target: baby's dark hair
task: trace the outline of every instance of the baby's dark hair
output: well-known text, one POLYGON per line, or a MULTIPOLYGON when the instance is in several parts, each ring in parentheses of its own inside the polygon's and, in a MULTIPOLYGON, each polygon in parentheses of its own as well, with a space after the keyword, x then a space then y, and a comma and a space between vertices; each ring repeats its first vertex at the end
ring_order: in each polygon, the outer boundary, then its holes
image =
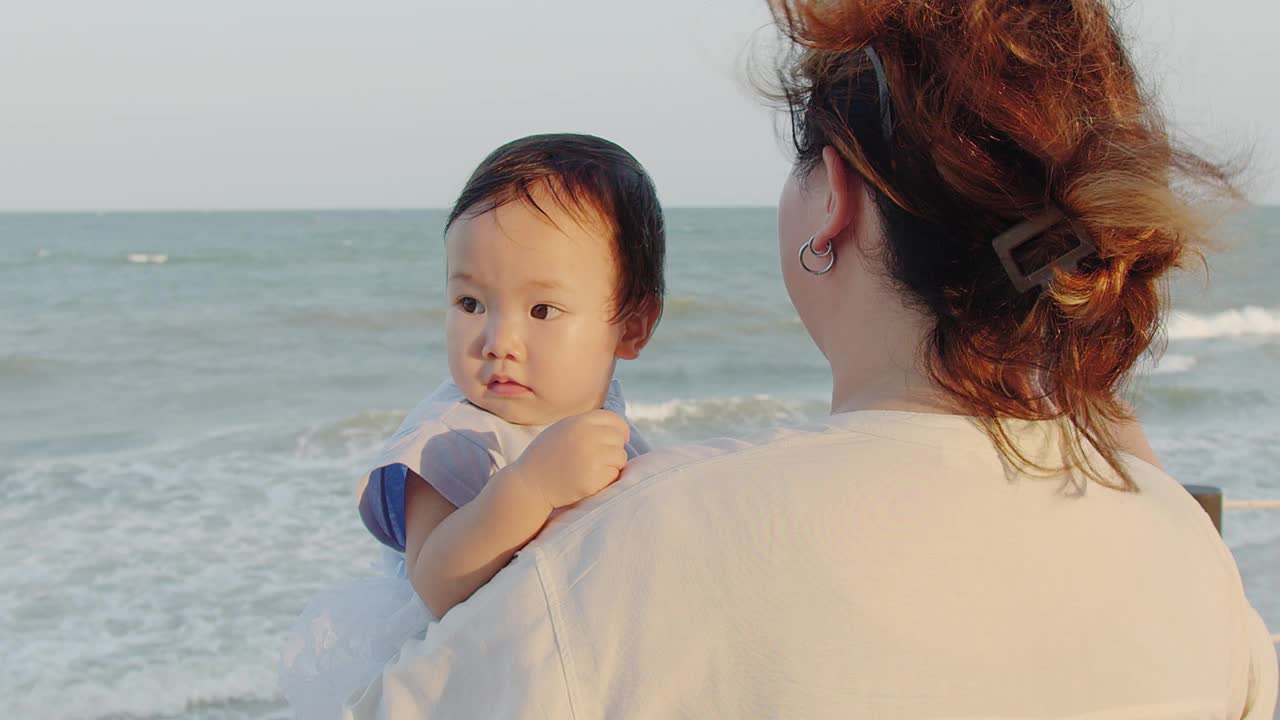
POLYGON ((609 223, 613 236, 619 279, 615 300, 614 321, 656 309, 660 312, 663 304, 665 239, 664 217, 654 184, 640 163, 625 149, 602 138, 581 134, 540 134, 517 139, 496 149, 480 163, 462 190, 449 215, 445 232, 461 217, 479 215, 514 201, 522 201, 546 215, 535 199, 534 190, 548 192, 556 203, 585 222, 598 218, 609 223))

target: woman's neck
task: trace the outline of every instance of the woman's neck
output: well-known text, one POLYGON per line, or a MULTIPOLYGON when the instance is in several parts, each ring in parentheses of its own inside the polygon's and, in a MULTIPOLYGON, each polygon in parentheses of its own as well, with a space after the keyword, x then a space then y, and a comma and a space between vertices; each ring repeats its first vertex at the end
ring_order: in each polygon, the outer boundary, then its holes
POLYGON ((887 410, 947 414, 956 414, 960 412, 947 393, 937 386, 920 364, 913 347, 912 355, 869 357, 870 352, 857 356, 846 356, 841 363, 832 362, 833 382, 831 405, 832 414, 864 410, 887 410))
POLYGON ((932 328, 930 320, 919 312, 904 306, 897 290, 874 283, 848 294, 831 318, 835 326, 823 348, 832 368, 831 414, 863 410, 890 410, 950 414, 959 412, 947 393, 932 380, 925 365, 926 340, 932 328))
POLYGON ((948 399, 945 394, 930 383, 923 384, 905 373, 886 372, 876 377, 857 382, 836 382, 833 386, 831 413, 836 414, 864 410, 887 410, 941 414, 958 414, 958 410, 948 399))

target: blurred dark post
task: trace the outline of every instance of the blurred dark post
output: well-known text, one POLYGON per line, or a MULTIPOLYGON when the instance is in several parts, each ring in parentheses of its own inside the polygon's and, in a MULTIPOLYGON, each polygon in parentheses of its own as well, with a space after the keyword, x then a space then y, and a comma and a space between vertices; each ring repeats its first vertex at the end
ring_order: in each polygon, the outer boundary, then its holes
POLYGON ((1221 534, 1222 528, 1222 520, 1223 498, 1220 488, 1200 485, 1184 485, 1185 488, 1209 515, 1217 531, 1221 534))

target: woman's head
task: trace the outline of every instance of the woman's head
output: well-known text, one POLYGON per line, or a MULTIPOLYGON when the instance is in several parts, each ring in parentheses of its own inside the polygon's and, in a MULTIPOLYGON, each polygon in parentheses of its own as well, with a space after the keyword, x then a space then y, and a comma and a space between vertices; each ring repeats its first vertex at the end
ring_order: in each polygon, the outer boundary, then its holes
POLYGON ((619 146, 591 135, 528 136, 500 147, 483 161, 466 184, 446 223, 447 291, 451 306, 446 325, 451 375, 470 401, 514 423, 544 424, 601 406, 617 358, 634 358, 648 341, 662 309, 665 239, 663 217, 652 182, 637 161, 619 146))
MULTIPOLYGON (((848 0, 841 2, 770 1, 775 17, 794 47, 781 66, 781 93, 791 112, 796 153, 793 206, 804 207, 806 181, 815 175, 827 183, 847 169, 874 208, 878 238, 874 261, 907 305, 927 318, 929 327, 919 358, 933 380, 962 412, 986 418, 1062 419, 1065 427, 1118 468, 1107 422, 1125 415, 1116 395, 1138 359, 1159 334, 1163 275, 1194 252, 1206 229, 1186 198, 1203 190, 1232 192, 1226 172, 1171 145, 1155 107, 1143 92, 1105 1, 1099 0, 848 0), (992 239, 1032 218, 1060 211, 1064 217, 1012 253, 1018 266, 1029 272, 1089 242, 1096 251, 1049 274, 1047 285, 1020 290, 993 248, 992 239)), ((828 238, 816 224, 814 250, 840 239, 838 222, 828 238)), ((995 421, 987 425, 1002 448, 1020 461, 995 421)), ((781 238, 795 247, 809 238, 781 238)), ((1068 460, 1091 469, 1080 454, 1068 460)))

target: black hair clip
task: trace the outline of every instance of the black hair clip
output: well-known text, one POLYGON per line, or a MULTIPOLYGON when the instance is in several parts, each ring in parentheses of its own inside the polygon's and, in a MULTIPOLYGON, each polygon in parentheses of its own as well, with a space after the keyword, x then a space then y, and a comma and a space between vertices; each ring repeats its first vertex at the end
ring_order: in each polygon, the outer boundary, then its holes
POLYGON ((1068 219, 1079 244, 1060 256, 1029 272, 1024 272, 1013 256, 1013 250, 1028 241, 1038 237, 1051 228, 1068 218, 1057 206, 1050 206, 1045 211, 1014 226, 992 239, 992 245, 1012 283, 1021 294, 1037 286, 1047 288, 1052 280, 1056 270, 1065 273, 1074 272, 1080 260, 1096 251, 1096 247, 1082 224, 1076 219, 1068 219))
POLYGON ((887 144, 893 136, 893 126, 890 96, 884 66, 877 52, 872 46, 868 45, 863 48, 872 66, 877 81, 877 101, 880 113, 882 138, 887 144))

